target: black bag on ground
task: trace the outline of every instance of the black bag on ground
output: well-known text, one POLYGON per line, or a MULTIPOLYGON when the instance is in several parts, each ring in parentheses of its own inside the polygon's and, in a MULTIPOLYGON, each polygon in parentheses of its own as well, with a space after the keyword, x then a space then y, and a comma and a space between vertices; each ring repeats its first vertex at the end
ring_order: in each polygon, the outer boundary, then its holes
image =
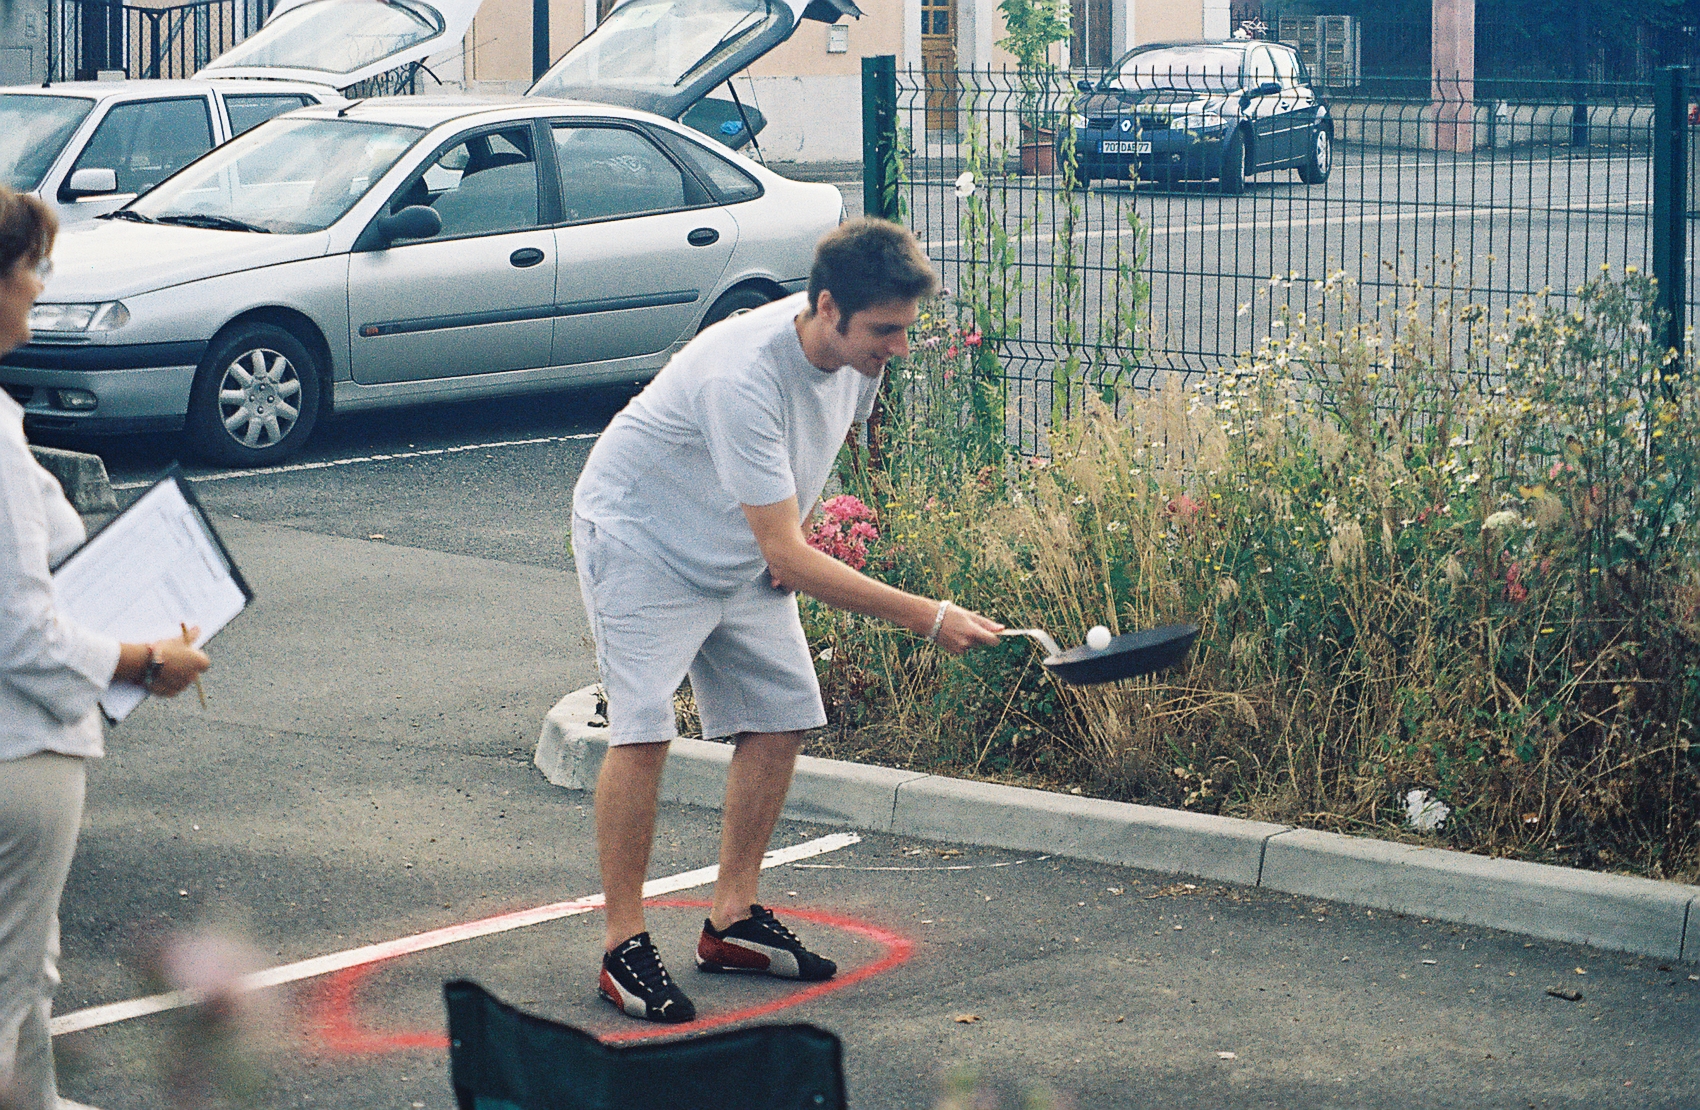
POLYGON ((730 1105, 746 1110, 846 1110, 841 1043, 833 1033, 808 1024, 764 1025, 679 1040, 620 1047, 606 1045, 581 1030, 516 1010, 468 980, 445 983, 450 1039, 451 1077, 459 1110, 719 1110, 730 1105))

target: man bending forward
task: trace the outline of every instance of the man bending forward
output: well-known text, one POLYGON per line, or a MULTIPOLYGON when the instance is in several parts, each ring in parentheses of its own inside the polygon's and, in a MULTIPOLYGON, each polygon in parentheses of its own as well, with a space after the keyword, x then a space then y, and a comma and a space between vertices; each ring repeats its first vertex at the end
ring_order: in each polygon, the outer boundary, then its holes
POLYGON ((806 291, 712 326, 687 345, 611 423, 592 451, 574 493, 572 532, 575 557, 606 696, 611 739, 595 793, 598 846, 607 907, 607 935, 599 988, 604 997, 632 1017, 661 1022, 690 1021, 695 1007, 669 975, 645 928, 641 891, 649 862, 659 782, 669 744, 677 736, 672 697, 688 672, 706 738, 733 737, 714 901, 697 946, 696 966, 706 972, 747 971, 805 980, 828 980, 837 966, 807 948, 756 899, 760 863, 781 812, 804 731, 827 723, 794 592, 800 590, 834 606, 895 621, 953 654, 997 642, 1002 625, 942 600, 922 598, 872 580, 806 545, 801 524, 819 497, 851 423, 869 417, 887 360, 907 353, 907 331, 938 281, 912 234, 892 223, 865 219, 846 222, 820 242, 806 291))

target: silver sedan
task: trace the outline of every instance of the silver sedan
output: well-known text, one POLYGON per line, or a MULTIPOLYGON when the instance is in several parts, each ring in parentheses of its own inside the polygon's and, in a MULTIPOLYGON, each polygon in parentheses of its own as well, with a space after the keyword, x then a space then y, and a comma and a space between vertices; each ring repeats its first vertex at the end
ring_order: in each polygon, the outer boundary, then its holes
POLYGON ((294 454, 326 413, 536 391, 650 377, 695 333, 718 320, 804 287, 815 241, 843 217, 842 197, 832 186, 791 182, 667 119, 620 107, 534 98, 500 103, 459 98, 392 98, 301 111, 270 121, 222 146, 116 213, 61 234, 46 290, 31 317, 34 338, 0 362, 0 384, 25 407, 27 427, 64 432, 183 430, 197 454, 227 466, 265 465, 294 454))

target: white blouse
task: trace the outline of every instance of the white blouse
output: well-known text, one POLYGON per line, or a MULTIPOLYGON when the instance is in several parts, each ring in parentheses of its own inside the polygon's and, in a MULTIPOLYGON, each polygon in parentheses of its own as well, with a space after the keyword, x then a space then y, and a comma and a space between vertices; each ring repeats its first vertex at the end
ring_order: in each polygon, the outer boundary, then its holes
POLYGON ((97 702, 108 686, 119 659, 119 641, 82 628, 60 618, 49 570, 86 539, 85 527, 55 478, 33 458, 23 432, 23 409, 0 390, 0 760, 10 760, 48 751, 85 758, 103 755, 103 730, 97 702))

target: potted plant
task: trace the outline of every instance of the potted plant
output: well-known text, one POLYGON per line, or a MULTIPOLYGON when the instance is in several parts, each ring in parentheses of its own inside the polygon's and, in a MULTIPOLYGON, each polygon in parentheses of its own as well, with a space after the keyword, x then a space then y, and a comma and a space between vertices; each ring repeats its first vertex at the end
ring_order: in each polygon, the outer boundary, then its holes
POLYGON ((1020 94, 1021 164, 1023 173, 1048 173, 1054 170, 1055 113, 1049 108, 1049 99, 1055 84, 1057 68, 1051 58, 1050 47, 1070 37, 1069 0, 1000 0, 999 9, 1005 18, 1006 36, 996 44, 1016 58, 1020 94))

